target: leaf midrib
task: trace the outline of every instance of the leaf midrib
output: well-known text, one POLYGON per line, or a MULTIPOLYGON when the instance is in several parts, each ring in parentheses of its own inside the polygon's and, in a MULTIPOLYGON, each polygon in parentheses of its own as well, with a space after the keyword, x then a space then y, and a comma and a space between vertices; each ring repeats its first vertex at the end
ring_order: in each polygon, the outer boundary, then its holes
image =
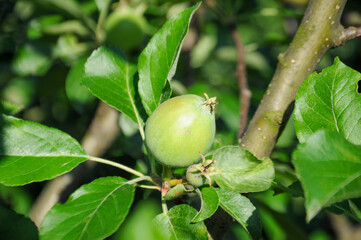
POLYGON ((332 82, 331 95, 331 106, 332 110, 331 108, 332 114, 334 119, 337 132, 340 133, 339 127, 338 126, 338 122, 335 114, 334 105, 335 104, 334 101, 334 89, 335 81, 338 69, 339 68, 336 68, 334 74, 332 82))
POLYGON ((93 212, 89 215, 90 217, 83 229, 80 236, 79 235, 79 239, 82 239, 83 236, 88 227, 88 226, 92 220, 95 214, 102 205, 113 193, 126 184, 128 183, 122 183, 121 185, 117 187, 104 197, 104 198, 99 204, 93 212))

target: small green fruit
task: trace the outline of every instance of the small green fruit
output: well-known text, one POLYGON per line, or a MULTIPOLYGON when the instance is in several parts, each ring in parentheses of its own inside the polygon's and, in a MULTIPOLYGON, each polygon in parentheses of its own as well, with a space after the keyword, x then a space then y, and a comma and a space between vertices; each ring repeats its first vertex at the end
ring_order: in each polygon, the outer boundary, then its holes
POLYGON ((185 167, 198 162, 201 158, 200 153, 205 154, 209 149, 213 142, 215 133, 215 122, 214 113, 215 97, 207 100, 195 95, 184 95, 170 99, 158 106, 149 118, 146 124, 145 131, 145 138, 146 145, 150 153, 162 164, 171 167, 185 167))
POLYGON ((205 176, 203 175, 199 169, 202 167, 202 164, 195 164, 197 165, 192 165, 188 167, 186 175, 186 178, 189 184, 193 185, 195 187, 199 187, 203 186, 206 182, 207 180, 205 176))
POLYGON ((106 38, 107 43, 118 47, 125 50, 131 50, 138 47, 143 41, 145 36, 145 29, 146 21, 144 17, 139 15, 129 10, 127 11, 115 11, 111 13, 107 19, 105 24, 106 38))

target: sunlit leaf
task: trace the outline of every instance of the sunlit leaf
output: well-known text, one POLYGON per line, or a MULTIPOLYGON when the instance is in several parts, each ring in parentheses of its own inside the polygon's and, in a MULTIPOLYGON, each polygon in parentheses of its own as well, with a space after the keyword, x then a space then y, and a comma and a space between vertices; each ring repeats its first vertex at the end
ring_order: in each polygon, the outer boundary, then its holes
POLYGON ((361 146, 357 146, 347 141, 336 132, 332 132, 321 130, 309 137, 305 143, 299 145, 293 156, 295 166, 304 190, 306 200, 307 220, 311 220, 323 207, 351 198, 361 197, 361 146))
POLYGON ((201 3, 187 9, 168 20, 163 26, 152 38, 139 57, 138 61, 139 81, 139 91, 143 104, 149 116, 161 102, 166 100, 169 98, 169 94, 162 94, 165 87, 167 86, 166 92, 169 92, 169 82, 172 78, 174 76, 181 48, 183 42, 188 30, 189 24, 193 14, 198 8, 201 3))
POLYGON ((308 77, 302 85, 297 95, 295 109, 295 120, 296 132, 300 142, 305 142, 310 135, 321 129, 325 129, 338 132, 349 141, 357 145, 361 145, 361 94, 357 92, 357 84, 361 77, 360 73, 346 66, 337 58, 332 66, 325 69, 319 74, 315 73, 308 77))
POLYGON ((191 223, 192 219, 194 218, 197 213, 197 211, 193 208, 188 205, 183 204, 172 207, 168 213, 168 214, 163 213, 158 215, 154 220, 154 223, 159 230, 164 234, 166 238, 171 240, 182 239, 191 239, 206 240, 208 239, 208 235, 206 227, 203 222, 195 223, 191 223))
POLYGON ((43 220, 40 232, 40 238, 43 240, 65 239, 72 240, 81 240, 85 239, 100 240, 106 238, 116 231, 126 216, 133 201, 135 188, 131 185, 127 184, 125 180, 119 177, 109 177, 105 178, 99 178, 88 184, 81 187, 72 194, 66 203, 56 205, 51 209, 43 220))
POLYGON ((261 160, 258 159, 248 151, 238 146, 226 146, 217 150, 213 156, 213 160, 217 160, 214 166, 220 172, 217 172, 212 175, 217 184, 222 188, 229 189, 238 192, 257 192, 266 190, 270 187, 274 177, 274 170, 272 161, 268 158, 261 160))
POLYGON ((216 188, 219 197, 220 205, 223 209, 237 221, 245 230, 251 239, 260 239, 261 235, 261 223, 256 209, 253 205, 249 199, 234 191, 226 189, 216 188))
POLYGON ((137 82, 134 76, 137 70, 136 66, 128 62, 124 54, 115 48, 109 48, 103 46, 93 52, 86 62, 82 81, 89 89, 93 94, 111 106, 114 107, 125 114, 137 123, 142 124, 144 120, 141 114, 142 108, 139 96, 137 93, 137 82))
POLYGON ((218 209, 219 201, 218 195, 215 189, 211 187, 203 187, 201 191, 201 208, 197 215, 192 220, 192 222, 199 222, 204 220, 212 216, 216 211, 218 209))
POLYGON ((2 115, 0 115, 0 171, 0 183, 11 186, 16 185, 23 185, 31 182, 47 180, 58 176, 71 170, 80 163, 86 160, 87 156, 84 150, 77 141, 68 135, 56 129, 47 127, 40 124, 2 115))

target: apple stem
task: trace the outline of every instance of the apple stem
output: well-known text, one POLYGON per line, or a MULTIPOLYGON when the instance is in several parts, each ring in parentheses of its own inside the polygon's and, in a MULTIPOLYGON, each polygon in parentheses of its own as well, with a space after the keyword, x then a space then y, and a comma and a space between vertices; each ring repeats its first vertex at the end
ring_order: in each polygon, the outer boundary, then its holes
POLYGON ((142 177, 144 176, 144 174, 126 166, 119 163, 118 163, 108 160, 96 157, 91 156, 87 156, 89 160, 113 166, 121 169, 137 176, 142 177))

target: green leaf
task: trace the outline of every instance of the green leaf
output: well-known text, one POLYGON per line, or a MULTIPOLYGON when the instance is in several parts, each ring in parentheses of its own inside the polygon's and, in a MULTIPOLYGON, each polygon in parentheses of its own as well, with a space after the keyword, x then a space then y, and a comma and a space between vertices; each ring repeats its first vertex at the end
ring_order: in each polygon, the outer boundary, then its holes
POLYGON ((161 102, 166 100, 167 94, 163 95, 163 90, 166 86, 167 82, 171 80, 175 73, 176 68, 182 44, 188 31, 190 21, 194 13, 200 5, 200 2, 198 4, 185 10, 169 19, 157 33, 152 38, 146 47, 140 55, 138 60, 139 82, 139 91, 143 104, 149 116, 161 102))
POLYGON ((218 194, 221 208, 224 210, 236 220, 245 230, 251 239, 260 239, 261 235, 261 223, 256 209, 253 205, 249 199, 236 192, 227 189, 217 188, 216 190, 218 194))
POLYGON ((127 215, 133 201, 135 188, 131 185, 127 184, 125 179, 118 177, 108 177, 97 179, 90 183, 81 187, 73 193, 65 204, 58 204, 53 207, 45 217, 42 224, 39 237, 43 240, 65 239, 69 240, 74 239, 78 240, 87 239, 97 240, 106 238, 116 231, 127 215))
POLYGON ((218 195, 215 189, 211 187, 203 187, 201 191, 201 208, 197 215, 192 219, 192 222, 199 222, 204 220, 212 216, 216 211, 218 209, 219 201, 218 195))
POLYGON ((34 75, 43 76, 48 70, 52 64, 52 59, 50 59, 50 50, 45 43, 37 43, 35 44, 28 44, 18 49, 18 50, 14 58, 12 63, 14 70, 17 74, 21 76, 34 75))
POLYGON ((321 130, 309 137, 305 143, 299 145, 293 155, 295 168, 303 187, 306 201, 307 220, 310 221, 323 207, 351 198, 361 197, 361 147, 354 145, 347 141, 336 132, 332 132, 321 130))
POLYGON ((218 185, 222 188, 229 189, 234 191, 243 193, 248 192, 257 192, 266 190, 270 187, 274 177, 274 170, 272 161, 268 158, 261 160, 257 159, 253 154, 242 148, 237 146, 225 146, 217 150, 213 156, 213 160, 217 160, 213 167, 221 171, 211 174, 218 185))
POLYGON ((177 184, 177 185, 173 187, 169 190, 166 193, 163 197, 163 199, 168 200, 172 200, 178 198, 187 192, 187 191, 186 187, 182 184, 177 184))
POLYGON ((173 240, 176 239, 196 239, 201 240, 203 239, 208 240, 208 233, 206 227, 203 222, 195 223, 191 223, 192 219, 194 218, 197 213, 197 211, 193 208, 188 205, 182 204, 183 205, 178 205, 171 208, 167 215, 164 213, 158 215, 154 220, 155 225, 159 230, 163 232, 167 239, 173 240))
POLYGON ((133 240, 168 240, 163 237, 162 233, 151 224, 153 220, 161 210, 160 205, 157 201, 153 200, 141 200, 131 212, 122 225, 119 230, 111 240, 128 240, 126 239, 133 240))
POLYGON ((128 62, 123 53, 118 50, 109 48, 103 46, 93 52, 86 62, 83 77, 83 82, 93 94, 111 106, 124 113, 134 121, 137 123, 141 124, 145 121, 140 114, 142 109, 141 103, 138 95, 137 94, 137 83, 134 77, 137 70, 136 66, 128 62))
POLYGON ((361 198, 356 198, 358 199, 346 200, 342 202, 331 205, 332 206, 326 209, 337 214, 345 214, 349 216, 355 220, 361 223, 361 198))
POLYGON ((85 107, 86 107, 93 101, 94 97, 84 85, 82 85, 81 79, 83 72, 86 59, 80 59, 73 65, 68 74, 66 80, 66 85, 65 87, 66 93, 71 103, 76 110, 80 113, 82 113, 85 107))
POLYGON ((357 198, 359 199, 348 200, 348 202, 350 206, 351 211, 353 214, 361 224, 361 198, 357 198))
POLYGON ((319 75, 315 73, 309 76, 302 85, 297 95, 295 109, 295 120, 296 132, 300 142, 305 142, 310 135, 321 129, 325 129, 338 132, 349 141, 357 145, 361 145, 361 95, 357 91, 357 84, 361 77, 360 73, 346 66, 337 57, 333 66, 324 69, 319 75))
POLYGON ((111 1, 112 0, 95 0, 95 2, 97 6, 100 11, 104 11, 106 8, 106 11, 108 7, 111 1))
POLYGON ((82 8, 78 2, 73 0, 69 0, 65 1, 61 0, 35 0, 33 1, 42 5, 47 9, 54 9, 65 14, 74 18, 78 19, 83 22, 85 26, 94 32, 96 28, 96 24, 91 17, 87 16, 82 10, 82 8))
POLYGON ((21 239, 34 240, 38 240, 38 232, 37 228, 33 222, 28 218, 20 214, 18 214, 0 205, 0 233, 1 239, 12 240, 21 239))
POLYGON ((19 112, 24 109, 22 107, 12 103, 8 101, 0 100, 0 114, 13 115, 17 114, 19 112))
POLYGON ((77 141, 68 135, 56 129, 47 127, 40 124, 19 119, 3 115, 0 115, 0 128, 2 132, 0 132, 0 183, 10 186, 19 185, 23 185, 32 182, 47 180, 65 173, 71 170, 80 163, 87 159, 86 153, 77 141))

